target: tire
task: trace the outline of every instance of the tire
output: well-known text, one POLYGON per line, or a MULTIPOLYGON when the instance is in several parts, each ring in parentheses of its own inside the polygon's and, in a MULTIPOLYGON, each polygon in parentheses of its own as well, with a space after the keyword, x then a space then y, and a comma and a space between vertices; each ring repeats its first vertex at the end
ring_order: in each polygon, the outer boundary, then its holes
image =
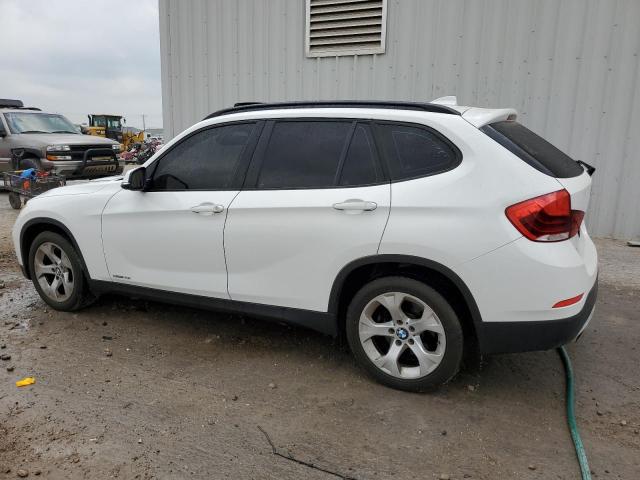
POLYGON ((14 209, 20 209, 22 205, 22 200, 19 194, 15 192, 10 192, 9 195, 9 200, 10 206, 14 209))
POLYGON ((36 236, 29 249, 28 266, 32 281, 41 298, 54 309, 62 311, 74 311, 88 305, 93 299, 85 279, 83 264, 78 253, 66 238, 57 233, 46 231, 36 236))
POLYGON ((39 159, 32 157, 26 157, 21 159, 20 160, 18 166, 19 171, 20 170, 24 170, 28 169, 33 168, 37 170, 41 170, 41 164, 39 160, 39 159))
POLYGON ((355 294, 347 310, 346 323, 347 341, 356 360, 370 376, 384 385, 397 389, 415 392, 431 391, 445 384, 453 378, 459 370, 464 350, 463 331, 459 320, 453 309, 442 295, 424 283, 405 277, 385 277, 370 282, 355 294))

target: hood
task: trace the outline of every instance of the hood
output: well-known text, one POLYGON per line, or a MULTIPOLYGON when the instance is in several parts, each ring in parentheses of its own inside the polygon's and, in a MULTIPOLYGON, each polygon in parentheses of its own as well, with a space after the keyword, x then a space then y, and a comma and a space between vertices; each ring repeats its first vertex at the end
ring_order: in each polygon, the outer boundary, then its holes
POLYGON ((37 148, 43 148, 49 145, 103 145, 107 146, 120 144, 118 142, 107 138, 81 134, 45 134, 36 133, 32 134, 16 134, 12 135, 12 139, 16 139, 26 147, 37 148))
POLYGON ((34 198, 37 199, 55 196, 91 194, 109 187, 115 190, 115 189, 120 188, 123 176, 114 176, 90 181, 75 183, 47 191, 34 198))

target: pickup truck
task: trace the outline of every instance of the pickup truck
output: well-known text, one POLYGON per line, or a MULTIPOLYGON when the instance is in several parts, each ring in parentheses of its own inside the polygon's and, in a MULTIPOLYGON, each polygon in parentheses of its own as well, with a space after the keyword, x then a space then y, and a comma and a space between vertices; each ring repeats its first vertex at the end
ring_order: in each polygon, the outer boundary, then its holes
POLYGON ((21 100, 0 99, 0 172, 31 168, 48 171, 69 178, 93 178, 121 174, 125 163, 118 158, 120 151, 120 144, 114 140, 81 134, 72 122, 60 114, 46 113, 37 108, 24 106, 21 100))

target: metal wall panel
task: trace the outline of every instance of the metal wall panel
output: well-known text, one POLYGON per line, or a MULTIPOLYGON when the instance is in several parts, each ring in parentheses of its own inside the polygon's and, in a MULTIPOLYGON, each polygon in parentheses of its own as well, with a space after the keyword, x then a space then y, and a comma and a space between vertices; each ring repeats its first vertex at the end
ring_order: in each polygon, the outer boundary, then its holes
POLYGON ((626 238, 640 235, 640 45, 640 0, 389 0, 386 54, 345 57, 306 58, 304 54, 305 1, 299 0, 160 0, 160 20, 164 127, 168 139, 211 112, 239 101, 269 101, 307 99, 381 99, 428 100, 445 95, 457 95, 460 104, 495 107, 516 107, 522 122, 573 156, 597 166, 588 221, 592 234, 626 238))

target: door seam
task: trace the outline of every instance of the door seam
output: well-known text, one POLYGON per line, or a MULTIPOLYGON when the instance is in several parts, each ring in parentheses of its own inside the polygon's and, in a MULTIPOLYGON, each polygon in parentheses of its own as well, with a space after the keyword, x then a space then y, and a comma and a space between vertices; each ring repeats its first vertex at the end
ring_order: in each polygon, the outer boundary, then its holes
POLYGON ((106 270, 109 277, 110 281, 114 281, 110 271, 108 262, 106 257, 104 237, 103 239, 104 232, 103 223, 104 216, 104 212, 110 202, 117 194, 121 193, 121 190, 117 190, 119 191, 114 192, 112 196, 108 198, 103 207, 100 214, 100 236, 102 252, 106 270))
POLYGON ((376 252, 376 254, 379 254, 383 238, 386 231, 387 226, 389 222, 391 212, 392 204, 392 184, 390 180, 389 183, 389 204, 388 213, 378 245, 376 252))
POLYGON ((225 213, 225 218, 223 226, 223 239, 222 239, 224 263, 225 263, 226 279, 226 287, 228 298, 232 300, 229 289, 229 272, 227 260, 226 243, 226 227, 230 209, 233 203, 237 197, 243 190, 239 190, 229 203, 225 213))

